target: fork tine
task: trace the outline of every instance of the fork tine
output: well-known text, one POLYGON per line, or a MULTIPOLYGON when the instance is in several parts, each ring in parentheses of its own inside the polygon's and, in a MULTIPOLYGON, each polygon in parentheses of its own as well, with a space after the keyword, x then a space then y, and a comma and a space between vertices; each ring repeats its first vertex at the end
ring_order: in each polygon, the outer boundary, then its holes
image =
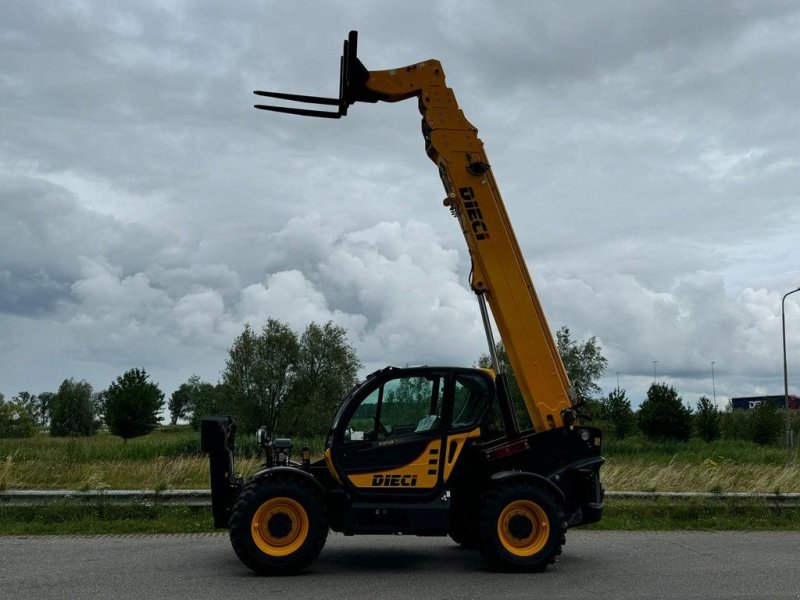
POLYGON ((329 111, 324 111, 304 109, 265 105, 253 105, 257 109, 296 115, 337 119, 342 116, 339 112, 329 111))
POLYGON ((268 97, 288 100, 307 103, 312 103, 326 105, 339 105, 339 99, 335 98, 331 98, 283 93, 279 92, 261 91, 258 90, 253 92, 256 95, 268 97))

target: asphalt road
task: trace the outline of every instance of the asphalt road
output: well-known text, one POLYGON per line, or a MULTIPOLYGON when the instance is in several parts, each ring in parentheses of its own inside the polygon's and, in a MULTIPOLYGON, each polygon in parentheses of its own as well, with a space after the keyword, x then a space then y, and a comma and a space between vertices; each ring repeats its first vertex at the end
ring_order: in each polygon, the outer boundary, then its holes
POLYGON ((0 597, 18 600, 55 598, 174 599, 269 598, 281 599, 437 598, 533 598, 550 599, 735 598, 800 599, 800 532, 593 532, 571 531, 561 559, 545 573, 516 575, 488 572, 478 553, 460 549, 447 538, 369 537, 347 538, 333 533, 317 562, 303 576, 268 578, 255 576, 238 562, 225 535, 100 536, 96 537, 0 537, 0 597))

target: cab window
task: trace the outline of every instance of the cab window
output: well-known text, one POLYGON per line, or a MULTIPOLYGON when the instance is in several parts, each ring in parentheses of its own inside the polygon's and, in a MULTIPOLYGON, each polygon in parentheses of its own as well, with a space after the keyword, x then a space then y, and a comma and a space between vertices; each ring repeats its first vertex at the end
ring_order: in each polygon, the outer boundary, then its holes
POLYGON ((345 430, 345 442, 351 442, 394 438, 439 430, 441 423, 441 411, 445 378, 441 377, 412 376, 387 381, 367 395, 353 414, 345 430))
MULTIPOLYGON (((456 377, 454 393, 454 398, 451 427, 455 429, 478 426, 494 395, 491 384, 485 377, 473 374, 460 374, 456 377)), ((486 434, 490 434, 495 430, 502 431, 502 420, 497 410, 491 413, 488 419, 484 419, 482 426, 486 434)))

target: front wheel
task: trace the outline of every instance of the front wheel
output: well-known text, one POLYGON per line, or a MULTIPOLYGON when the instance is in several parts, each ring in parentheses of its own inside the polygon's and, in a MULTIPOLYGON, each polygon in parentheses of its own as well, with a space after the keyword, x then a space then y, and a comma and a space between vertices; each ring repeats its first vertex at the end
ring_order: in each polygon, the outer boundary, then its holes
POLYGON ((482 555, 493 568, 509 571, 541 571, 556 560, 565 541, 566 521, 560 500, 554 492, 537 483, 529 481, 516 481, 500 485, 486 492, 483 499, 479 524, 480 547, 482 555))
POLYGON ((230 538, 234 550, 241 561, 247 566, 258 573, 267 575, 293 573, 307 567, 320 553, 327 537, 328 527, 325 505, 320 493, 309 483, 291 478, 275 477, 248 483, 233 507, 231 518, 230 538))

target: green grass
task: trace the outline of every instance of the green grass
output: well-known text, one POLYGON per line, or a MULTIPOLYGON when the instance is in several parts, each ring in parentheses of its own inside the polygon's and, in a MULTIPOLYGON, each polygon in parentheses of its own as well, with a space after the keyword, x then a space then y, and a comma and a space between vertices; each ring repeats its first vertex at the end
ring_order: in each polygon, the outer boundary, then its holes
MULTIPOLYGON (((126 441, 104 432, 85 438, 54 438, 44 434, 24 439, 0 439, 0 489, 67 489, 84 490, 107 489, 184 489, 208 487, 208 458, 200 449, 199 434, 186 425, 160 428, 148 435, 126 441)), ((247 476, 253 473, 264 459, 252 436, 246 436, 237 441, 237 471, 247 476)), ((318 438, 310 440, 295 439, 295 458, 302 446, 308 445, 314 454, 320 457, 324 440, 318 438)))
POLYGON ((744 464, 752 464, 782 466, 789 464, 797 464, 800 457, 800 448, 790 451, 781 446, 760 446, 754 443, 740 440, 719 440, 707 443, 695 437, 686 442, 671 441, 667 442, 652 442, 639 435, 621 440, 605 439, 603 449, 604 455, 613 459, 636 458, 658 463, 666 463, 676 461, 697 464, 710 460, 718 462, 726 460, 744 464))
POLYGON ((186 507, 137 504, 129 505, 58 503, 44 506, 26 507, 0 506, 0 535, 75 535, 155 533, 199 533, 215 531, 212 526, 211 507, 186 507))
MULTIPOLYGON (((14 439, 8 438, 0 438, 0 458, 11 455, 17 460, 46 460, 70 463, 88 463, 98 461, 138 461, 187 456, 205 456, 201 451, 199 434, 187 425, 161 427, 150 434, 125 441, 107 432, 102 432, 90 437, 62 438, 52 437, 44 433, 31 438, 14 439)), ((236 441, 237 455, 245 457, 261 456, 261 451, 255 441, 254 436, 240 435, 236 441)), ((295 452, 299 452, 301 447, 308 446, 313 454, 321 455, 325 438, 293 438, 295 452)))
POLYGON ((0 439, 0 457, 12 455, 17 461, 37 461, 44 460, 70 464, 103 461, 151 460, 161 457, 173 457, 200 454, 199 437, 191 428, 180 426, 159 429, 148 435, 125 441, 106 432, 101 432, 91 437, 57 438, 42 434, 31 438, 15 439, 0 439))
MULTIPOLYGON (((149 435, 125 441, 103 432, 90 438, 52 438, 46 435, 17 440, 0 439, 0 489, 183 489, 208 487, 208 459, 199 449, 199 434, 187 426, 163 427, 149 435)), ((800 492, 800 456, 797 449, 790 451, 780 447, 762 447, 750 442, 722 440, 707 444, 696 438, 686 442, 650 442, 638 436, 622 440, 607 439, 603 451, 607 461, 600 474, 607 489, 629 491, 767 492, 800 492)), ((259 468, 262 458, 252 436, 241 436, 237 443, 236 470, 246 477, 259 468)), ((323 438, 295 441, 295 457, 304 444, 310 447, 314 458, 321 456, 323 438)))
POLYGON ((771 506, 761 501, 753 500, 695 499, 680 500, 666 499, 621 499, 616 498, 607 500, 602 520, 586 528, 596 530, 740 530, 744 531, 777 530, 800 531, 800 507, 791 507, 771 506))
POLYGON ((790 450, 775 446, 763 447, 751 442, 732 440, 719 440, 709 443, 694 438, 686 442, 651 442, 639 436, 619 441, 609 439, 602 450, 608 461, 600 472, 605 488, 618 491, 686 491, 709 492, 752 492, 773 493, 800 492, 800 456, 798 449, 790 450))

